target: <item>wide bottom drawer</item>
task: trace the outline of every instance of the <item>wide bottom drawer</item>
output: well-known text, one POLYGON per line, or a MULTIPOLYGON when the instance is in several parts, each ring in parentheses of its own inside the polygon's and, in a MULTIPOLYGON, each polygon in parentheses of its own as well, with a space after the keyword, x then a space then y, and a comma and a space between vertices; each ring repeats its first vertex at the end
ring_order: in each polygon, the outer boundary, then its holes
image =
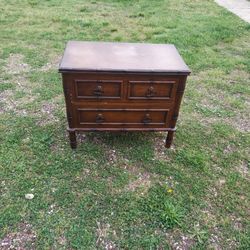
POLYGON ((143 109, 94 109, 78 108, 75 110, 77 119, 77 127, 166 127, 168 123, 169 113, 169 109, 149 109, 151 110, 143 109))

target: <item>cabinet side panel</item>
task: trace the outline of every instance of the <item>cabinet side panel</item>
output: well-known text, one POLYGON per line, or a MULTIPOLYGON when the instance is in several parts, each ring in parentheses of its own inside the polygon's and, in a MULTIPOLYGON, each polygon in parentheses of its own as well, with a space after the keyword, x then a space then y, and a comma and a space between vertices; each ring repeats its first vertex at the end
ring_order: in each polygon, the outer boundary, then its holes
POLYGON ((74 120, 73 112, 72 107, 72 85, 69 79, 69 74, 63 73, 62 74, 63 89, 64 93, 66 106, 66 111, 69 128, 74 128, 75 123, 74 120))
POLYGON ((187 76, 180 76, 180 80, 178 86, 176 95, 174 107, 171 121, 170 122, 170 126, 171 128, 175 128, 179 113, 179 111, 181 103, 185 88, 187 76))

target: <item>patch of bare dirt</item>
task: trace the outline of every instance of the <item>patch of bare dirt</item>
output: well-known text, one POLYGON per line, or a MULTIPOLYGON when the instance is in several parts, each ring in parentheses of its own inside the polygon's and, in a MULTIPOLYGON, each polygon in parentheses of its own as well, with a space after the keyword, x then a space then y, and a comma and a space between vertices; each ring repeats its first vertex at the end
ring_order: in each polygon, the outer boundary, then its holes
POLYGON ((86 134, 82 133, 77 133, 77 140, 79 143, 83 143, 86 139, 86 134))
POLYGON ((142 171, 144 170, 136 166, 130 165, 128 160, 126 159, 125 158, 125 163, 123 167, 123 168, 131 174, 136 175, 140 174, 141 170, 142 171))
MULTIPOLYGON (((245 106, 244 110, 236 110, 236 115, 233 117, 229 117, 225 119, 224 118, 225 122, 231 125, 239 131, 242 132, 250 132, 250 111, 249 113, 250 107, 250 97, 243 94, 241 94, 241 96, 236 98, 242 98, 243 95, 244 97, 244 106, 245 106)), ((248 80, 247 78, 242 78, 246 81, 244 82, 250 82, 250 73, 248 76, 248 80)))
POLYGON ((22 108, 22 105, 25 105, 31 103, 35 100, 35 97, 33 96, 25 96, 21 98, 16 98, 14 95, 13 91, 9 90, 6 90, 0 93, 0 113, 11 112, 13 112, 21 116, 26 116, 28 112, 26 109, 22 108))
POLYGON ((67 244, 67 240, 65 236, 60 236, 57 240, 59 245, 64 246, 68 245, 67 244))
MULTIPOLYGON (((11 76, 10 81, 15 85, 15 89, 6 90, 0 93, 0 113, 8 113, 13 112, 20 116, 26 116, 28 115, 36 117, 41 118, 37 124, 42 126, 59 121, 55 114, 54 114, 59 105, 58 102, 62 98, 62 94, 52 100, 44 103, 38 109, 30 108, 23 107, 28 104, 33 103, 36 99, 38 94, 31 93, 33 89, 37 83, 33 83, 29 82, 25 75, 26 72, 31 71, 31 67, 27 64, 23 62, 24 60, 24 56, 20 54, 11 54, 7 60, 4 70, 6 74, 11 76), (21 93, 22 96, 17 97, 16 93, 21 93)), ((55 66, 59 60, 59 57, 55 57, 55 61, 53 61, 42 70, 49 70, 52 65, 55 66)))
POLYGON ((248 117, 247 113, 246 115, 242 114, 236 114, 236 116, 232 117, 225 118, 219 117, 205 117, 199 114, 196 119, 200 119, 198 120, 203 124, 211 125, 220 122, 222 122, 231 126, 240 132, 247 133, 249 133, 250 131, 250 118, 246 118, 248 117))
POLYGON ((228 144, 224 149, 223 152, 225 154, 229 154, 235 152, 237 149, 235 145, 228 144))
POLYGON ((23 108, 23 105, 25 105, 33 102, 36 98, 36 96, 32 94, 32 85, 28 80, 26 77, 21 74, 19 75, 11 75, 11 80, 8 81, 10 81, 14 84, 15 88, 16 89, 9 89, 4 91, 0 93, 0 113, 4 113, 13 112, 21 116, 26 116, 28 112, 27 110, 23 108), (22 97, 16 97, 16 93, 22 93, 22 97))
POLYGON ((113 250, 118 249, 118 248, 114 242, 109 239, 110 235, 113 235, 113 237, 116 237, 116 231, 111 229, 111 228, 110 224, 106 224, 98 222, 97 223, 97 229, 96 231, 97 239, 96 243, 97 247, 101 247, 106 250, 113 250))
POLYGON ((38 122, 37 125, 42 126, 44 126, 48 124, 54 123, 59 121, 59 120, 54 114, 55 110, 58 108, 58 104, 52 101, 53 102, 45 102, 42 106, 40 110, 40 115, 38 112, 37 115, 41 116, 41 118, 38 122))
MULTIPOLYGON (((10 54, 9 58, 7 59, 6 64, 4 68, 4 71, 8 74, 19 74, 31 71, 32 69, 30 65, 26 63, 24 63, 25 57, 24 59, 24 55, 20 54, 10 54)), ((44 72, 51 70, 57 70, 61 59, 61 55, 56 55, 51 58, 50 57, 50 61, 38 69, 36 69, 36 70, 44 72)))
POLYGON ((30 71, 31 67, 26 63, 24 63, 24 55, 20 54, 10 54, 9 58, 7 60, 5 68, 4 66, 4 71, 8 74, 19 74, 21 73, 30 71))
MULTIPOLYGON (((248 132, 246 133, 250 132, 250 118, 249 113, 244 114, 238 113, 235 118, 236 119, 227 119, 227 122, 238 130, 238 131, 243 132, 248 132)), ((250 105, 249 108, 248 110, 250 110, 250 105)))
MULTIPOLYGON (((51 100, 43 102, 40 107, 36 108, 36 110, 31 111, 30 114, 31 115, 35 117, 39 118, 39 119, 36 124, 39 126, 43 126, 54 123, 59 122, 59 118, 55 114, 57 110, 61 109, 65 114, 65 118, 66 116, 66 111, 64 105, 60 105, 62 99, 62 95, 58 95, 51 100)), ((64 135, 68 137, 68 133, 67 133, 64 135)))
POLYGON ((108 149, 107 152, 108 161, 112 164, 115 164, 118 160, 118 158, 117 153, 115 149, 108 149))
POLYGON ((165 147, 165 143, 167 135, 167 132, 159 132, 155 133, 155 136, 153 140, 154 144, 154 159, 156 160, 169 161, 170 159, 167 153, 170 150, 174 150, 174 145, 172 144, 170 149, 168 149, 165 147))
POLYGON ((247 34, 233 40, 232 43, 226 43, 222 42, 217 45, 218 52, 227 57, 232 57, 236 58, 236 57, 240 59, 240 58, 244 58, 246 55, 246 49, 248 49, 250 48, 249 41, 247 34))
POLYGON ((145 195, 153 184, 158 183, 167 187, 165 188, 169 188, 168 187, 171 189, 171 193, 173 191, 171 187, 167 185, 167 178, 165 183, 160 180, 160 176, 157 174, 148 172, 143 169, 131 166, 127 166, 126 168, 128 171, 132 176, 131 180, 130 181, 122 190, 118 190, 118 192, 125 192, 123 191, 135 192, 139 195, 145 195))
POLYGON ((125 190, 129 191, 133 191, 132 192, 136 190, 137 188, 142 187, 143 189, 143 193, 148 192, 146 191, 150 188, 151 184, 151 176, 150 174, 146 172, 146 173, 139 174, 136 180, 130 182, 125 188, 125 190))
MULTIPOLYGON (((238 244, 235 238, 226 238, 226 237, 220 227, 220 223, 221 217, 218 215, 216 207, 213 205, 215 202, 219 194, 226 184, 226 180, 223 178, 219 178, 210 189, 206 197, 204 197, 204 200, 206 200, 206 208, 201 211, 202 213, 202 219, 200 224, 205 224, 209 229, 208 249, 215 249, 219 250, 224 249, 237 249, 237 244, 238 244)), ((230 216, 230 218, 232 222, 232 226, 236 229, 237 227, 241 228, 242 224, 240 218, 238 218, 230 216)), ((195 231, 199 232, 199 227, 197 227, 195 231)))
POLYGON ((233 228, 238 231, 242 231, 243 229, 243 225, 241 219, 242 218, 237 218, 237 217, 233 215, 231 216, 230 216, 233 228))
MULTIPOLYGON (((207 110, 214 114, 214 116, 205 117, 198 112, 194 115, 198 119, 205 124, 212 124, 216 122, 223 122, 234 127, 236 129, 241 132, 250 132, 250 114, 248 111, 250 108, 250 103, 249 96, 246 94, 241 92, 232 94, 214 87, 210 83, 212 80, 214 85, 224 83, 222 84, 230 88, 236 86, 240 83, 241 84, 245 84, 250 81, 250 74, 245 71, 236 69, 227 74, 226 76, 224 72, 210 70, 204 71, 196 75, 190 77, 190 81, 195 83, 199 83, 196 88, 196 89, 202 97, 200 101, 197 105, 198 108, 207 110), (240 98, 244 98, 244 110, 239 110, 232 106, 228 100, 238 99, 240 98), (225 111, 229 111, 235 113, 231 116, 220 115, 222 114, 220 113, 225 111)), ((189 101, 186 98, 185 101, 189 101)))
POLYGON ((226 180, 222 178, 223 179, 219 179, 216 186, 219 188, 221 188, 226 184, 226 180))
MULTIPOLYGON (((116 149, 113 148, 109 145, 103 141, 102 137, 97 134, 98 135, 95 135, 92 139, 93 142, 100 145, 101 144, 103 148, 104 150, 105 148, 105 153, 106 157, 110 164, 116 164, 120 159, 120 157, 119 157, 117 152, 116 149)), ((84 140, 85 140, 88 135, 84 135, 84 140)))
POLYGON ((54 57, 50 60, 50 61, 39 69, 39 71, 40 71, 44 72, 52 70, 57 70, 59 66, 60 61, 62 57, 58 55, 54 57))
POLYGON ((166 233, 166 237, 168 242, 173 250, 187 250, 192 249, 193 246, 195 242, 195 240, 190 236, 182 234, 180 231, 174 231, 166 233))
POLYGON ((145 195, 152 185, 154 183, 160 183, 158 175, 145 171, 145 169, 135 166, 129 164, 129 163, 130 162, 126 163, 126 159, 122 159, 123 161, 121 167, 124 171, 128 172, 130 176, 130 180, 128 184, 126 185, 121 189, 117 189, 111 190, 115 193, 126 192, 135 192, 139 195, 145 195))
POLYGON ((204 209, 201 211, 202 217, 202 219, 206 225, 210 225, 214 226, 215 225, 217 220, 216 216, 214 212, 214 209, 209 203, 208 206, 204 209))
POLYGON ((250 179, 249 172, 249 167, 247 162, 245 160, 244 162, 240 162, 239 166, 236 166, 236 169, 244 178, 249 179, 250 179))
POLYGON ((227 249, 237 249, 237 244, 236 239, 228 239, 224 238, 219 228, 218 227, 214 227, 212 232, 208 241, 208 245, 209 249, 214 249, 218 250, 227 249))
POLYGON ((6 90, 0 93, 0 100, 1 104, 0 109, 0 113, 4 113, 4 112, 9 110, 13 110, 16 106, 15 100, 12 98, 11 98, 13 93, 12 92, 11 90, 6 90))
POLYGON ((3 250, 7 250, 11 249, 20 250, 27 249, 27 245, 29 248, 30 249, 35 249, 36 235, 34 231, 33 232, 32 227, 30 224, 26 223, 21 223, 23 224, 20 224, 17 232, 10 233, 6 235, 5 236, 3 239, 0 239, 0 248, 3 250))
POLYGON ((211 249, 218 250, 222 250, 222 248, 220 244, 220 240, 218 236, 215 234, 211 234, 211 236, 208 242, 210 250, 211 249))

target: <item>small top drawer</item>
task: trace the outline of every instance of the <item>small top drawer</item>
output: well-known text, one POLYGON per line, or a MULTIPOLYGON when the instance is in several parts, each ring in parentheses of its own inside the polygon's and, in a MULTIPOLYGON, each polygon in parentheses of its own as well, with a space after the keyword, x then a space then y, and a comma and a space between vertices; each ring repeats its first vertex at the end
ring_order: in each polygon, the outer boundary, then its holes
POLYGON ((122 81, 116 80, 75 80, 75 94, 77 99, 120 99, 122 95, 122 81))
POLYGON ((128 99, 143 99, 143 100, 147 99, 164 100, 168 100, 173 98, 177 88, 178 79, 170 79, 172 80, 141 81, 129 81, 128 95, 128 99))

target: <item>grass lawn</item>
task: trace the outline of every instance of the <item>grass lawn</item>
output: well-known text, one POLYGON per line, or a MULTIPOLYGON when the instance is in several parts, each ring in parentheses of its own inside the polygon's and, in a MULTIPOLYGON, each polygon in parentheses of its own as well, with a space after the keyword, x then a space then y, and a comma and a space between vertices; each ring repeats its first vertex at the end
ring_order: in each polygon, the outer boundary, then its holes
POLYGON ((231 13, 218 6, 211 0, 102 0, 98 1, 60 0, 32 0, 14 1, 0 0, 0 9, 0 187, 0 249, 8 249, 11 245, 15 248, 23 249, 249 249, 250 243, 249 219, 250 215, 249 154, 250 136, 249 132, 250 70, 250 39, 249 26, 231 13), (67 137, 65 107, 60 75, 56 71, 67 40, 92 40, 160 43, 174 43, 192 71, 181 108, 176 135, 172 149, 168 150, 164 148, 165 133, 90 133, 82 134, 78 139, 82 141, 75 152, 70 149, 67 137), (27 193, 35 194, 32 200, 24 199, 27 193))

